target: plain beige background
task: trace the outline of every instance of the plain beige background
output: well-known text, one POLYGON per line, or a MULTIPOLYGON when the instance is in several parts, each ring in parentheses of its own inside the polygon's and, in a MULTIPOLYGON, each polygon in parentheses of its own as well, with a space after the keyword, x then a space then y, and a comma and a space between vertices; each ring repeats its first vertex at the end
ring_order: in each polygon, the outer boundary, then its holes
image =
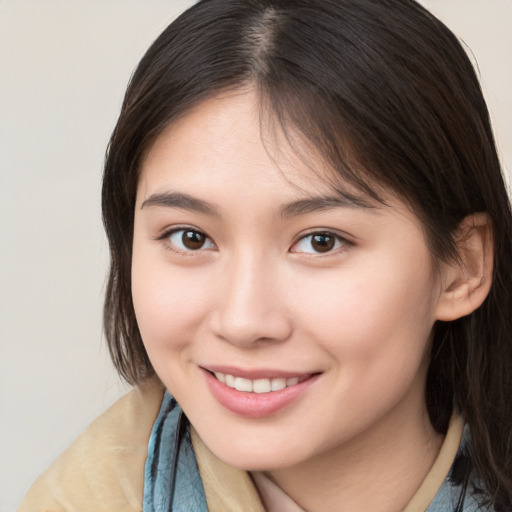
MULTIPOLYGON (((29 485, 87 424, 126 389, 111 370, 101 332, 101 309, 108 254, 100 217, 100 184, 103 153, 118 113, 126 82, 144 50, 177 13, 194 2, 185 0, 0 0, 0 427, 0 512, 13 512, 29 485)), ((512 170, 512 96, 509 91, 512 80, 512 0, 427 0, 423 2, 463 39, 478 66, 494 122, 503 163, 512 170)))

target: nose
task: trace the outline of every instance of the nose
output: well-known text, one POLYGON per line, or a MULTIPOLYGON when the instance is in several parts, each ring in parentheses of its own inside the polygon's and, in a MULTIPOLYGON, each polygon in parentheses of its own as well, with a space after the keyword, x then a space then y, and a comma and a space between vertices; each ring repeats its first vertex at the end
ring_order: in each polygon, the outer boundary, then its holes
POLYGON ((279 265, 270 263, 262 256, 253 254, 240 257, 233 261, 227 262, 220 277, 221 283, 211 322, 212 330, 216 336, 232 344, 242 347, 248 347, 258 345, 264 342, 280 342, 285 340, 291 335, 292 327, 291 319, 286 307, 286 289, 279 271, 279 265))

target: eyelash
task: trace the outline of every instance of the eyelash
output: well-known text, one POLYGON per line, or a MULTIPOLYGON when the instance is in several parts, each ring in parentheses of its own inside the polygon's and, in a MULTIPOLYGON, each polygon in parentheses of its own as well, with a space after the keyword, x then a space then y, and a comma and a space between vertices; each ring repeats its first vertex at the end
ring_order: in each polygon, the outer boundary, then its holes
POLYGON ((320 230, 318 231, 312 231, 299 237, 291 246, 291 252, 296 253, 300 253, 308 255, 315 255, 315 257, 326 257, 331 255, 338 254, 345 251, 355 244, 345 237, 327 230, 320 230), (304 242, 309 238, 310 242, 309 243, 312 248, 313 237, 319 237, 330 238, 334 240, 334 246, 324 252, 312 250, 313 251, 294 251, 293 248, 304 242))
POLYGON ((185 248, 180 248, 176 247, 176 243, 171 241, 171 237, 181 232, 182 232, 181 240, 183 240, 183 235, 186 233, 192 233, 204 236, 205 238, 205 242, 208 241, 214 247, 209 247, 208 250, 216 248, 215 244, 210 237, 200 230, 190 226, 183 226, 174 228, 165 232, 157 239, 164 243, 166 248, 180 254, 188 256, 201 251, 204 245, 195 250, 184 247, 185 248))
MULTIPOLYGON (((310 232, 299 237, 291 244, 290 252, 295 253, 300 253, 308 255, 316 255, 316 257, 327 256, 340 253, 345 251, 355 244, 339 234, 324 230, 310 232), (301 251, 293 250, 298 245, 305 242, 309 238, 312 245, 314 237, 321 237, 333 239, 334 246, 329 248, 324 252, 314 250, 310 251, 305 250, 301 251)), ((215 244, 212 239, 202 231, 190 226, 183 226, 174 228, 164 233, 157 239, 164 243, 165 247, 177 253, 188 256, 204 250, 211 250, 216 248, 215 244), (196 249, 192 249, 184 247, 180 248, 176 246, 176 242, 172 242, 170 238, 181 232, 181 244, 185 233, 193 233, 197 235, 204 236, 205 243, 208 243, 212 246, 205 249, 204 244, 196 249)))

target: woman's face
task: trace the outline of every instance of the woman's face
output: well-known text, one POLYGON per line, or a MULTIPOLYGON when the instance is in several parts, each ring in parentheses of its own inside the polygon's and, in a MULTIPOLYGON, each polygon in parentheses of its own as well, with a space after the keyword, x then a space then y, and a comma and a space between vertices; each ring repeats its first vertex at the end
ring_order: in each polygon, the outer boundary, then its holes
POLYGON ((262 142, 257 95, 249 91, 207 100, 167 129, 157 140, 143 163, 137 194, 133 251, 132 288, 137 320, 149 357, 158 375, 177 400, 208 447, 226 463, 247 469, 272 469, 289 467, 348 449, 353 443, 384 439, 411 422, 424 426, 427 421, 424 396, 430 339, 440 288, 434 273, 420 223, 404 203, 388 195, 388 207, 365 198, 355 202, 338 195, 291 151, 281 148, 278 157, 272 159, 262 142))

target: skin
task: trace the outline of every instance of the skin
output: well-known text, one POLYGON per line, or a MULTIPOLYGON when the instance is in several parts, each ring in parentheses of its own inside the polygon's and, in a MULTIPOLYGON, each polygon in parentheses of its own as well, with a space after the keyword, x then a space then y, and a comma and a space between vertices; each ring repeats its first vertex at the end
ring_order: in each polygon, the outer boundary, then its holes
POLYGON ((230 465, 249 470, 263 470, 301 506, 310 511, 349 510, 395 511, 404 508, 423 480, 438 453, 442 440, 429 423, 424 397, 431 333, 442 294, 443 275, 435 274, 420 222, 402 201, 388 193, 386 203, 364 207, 342 202, 311 211, 282 212, 288 203, 335 194, 322 176, 322 161, 313 160, 320 173, 306 167, 291 149, 281 146, 278 157, 272 159, 262 141, 258 99, 252 89, 207 100, 169 127, 156 141, 142 164, 136 203, 132 272, 132 291, 137 320, 149 357, 159 377, 180 403, 194 427, 213 453, 230 465), (237 414, 220 404, 206 383, 205 370, 219 364, 246 370, 266 370, 318 375, 294 402, 274 413, 255 418, 237 414), (190 251, 180 243, 182 232, 168 233, 184 227, 207 235, 203 247, 190 251), (327 231, 337 237, 333 249, 320 254, 307 235, 327 231), (183 194, 210 204, 200 212, 192 202, 169 200, 170 194, 183 194))

